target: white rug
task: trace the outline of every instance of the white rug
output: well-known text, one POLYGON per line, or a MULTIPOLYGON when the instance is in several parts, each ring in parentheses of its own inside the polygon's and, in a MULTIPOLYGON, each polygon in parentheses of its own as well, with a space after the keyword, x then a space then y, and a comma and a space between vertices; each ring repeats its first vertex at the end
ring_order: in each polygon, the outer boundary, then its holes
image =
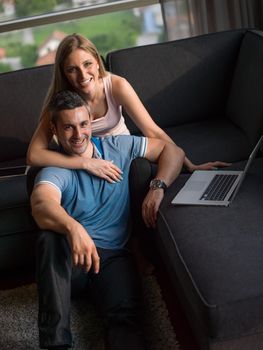
MULTIPOLYGON (((37 298, 36 285, 33 284, 5 291, 0 291, 0 350, 24 350, 39 349, 38 344, 37 313, 37 298)), ((162 297, 160 288, 154 276, 150 275, 145 277, 143 282, 144 296, 144 329, 146 336, 148 346, 150 350, 179 350, 179 346, 177 342, 175 333, 169 319, 168 311, 162 297)), ((102 339, 103 330, 99 318, 91 305, 81 299, 72 303, 72 330, 75 341, 74 349, 79 350, 104 350, 102 339)))

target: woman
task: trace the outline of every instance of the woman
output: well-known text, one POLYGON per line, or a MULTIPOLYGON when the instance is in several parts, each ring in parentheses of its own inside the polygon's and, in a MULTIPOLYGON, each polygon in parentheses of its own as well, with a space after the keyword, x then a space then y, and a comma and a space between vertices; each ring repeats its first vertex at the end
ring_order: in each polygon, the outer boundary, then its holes
MULTIPOLYGON (((48 105, 53 95, 60 90, 67 89, 74 90, 79 93, 89 106, 91 114, 93 136, 117 135, 122 134, 129 134, 121 110, 123 106, 130 117, 144 135, 148 137, 153 137, 173 142, 169 137, 153 120, 145 108, 134 90, 127 80, 119 76, 110 73, 106 71, 100 56, 94 44, 80 35, 74 34, 66 37, 59 45, 56 56, 53 79, 46 98, 42 112, 39 125, 31 141, 27 156, 27 161, 29 165, 40 166, 56 166, 75 169, 84 169, 110 182, 121 180, 121 170, 111 162, 99 159, 95 159, 85 160, 80 157, 72 157, 49 150, 49 144, 52 138, 52 134, 50 128, 50 114, 48 110, 48 105)), ((194 165, 189 159, 185 158, 184 164, 190 172, 196 169, 212 169, 219 166, 225 166, 229 164, 222 162, 211 162, 199 165, 194 165)))

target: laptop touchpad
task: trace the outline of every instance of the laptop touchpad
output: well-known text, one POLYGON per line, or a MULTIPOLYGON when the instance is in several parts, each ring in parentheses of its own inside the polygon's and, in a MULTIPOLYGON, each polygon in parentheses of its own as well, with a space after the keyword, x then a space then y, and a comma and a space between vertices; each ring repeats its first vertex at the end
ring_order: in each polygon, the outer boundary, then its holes
POLYGON ((186 191, 200 191, 206 187, 207 183, 206 181, 197 181, 195 180, 193 181, 188 182, 186 187, 185 188, 186 191))

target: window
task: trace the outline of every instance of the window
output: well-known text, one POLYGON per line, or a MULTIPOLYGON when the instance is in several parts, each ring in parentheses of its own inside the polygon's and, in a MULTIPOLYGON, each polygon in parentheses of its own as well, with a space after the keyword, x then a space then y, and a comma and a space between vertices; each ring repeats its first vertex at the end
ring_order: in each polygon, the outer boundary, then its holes
MULTIPOLYGON (((116 8, 108 6, 120 3, 125 3, 125 1, 87 0, 37 0, 33 1, 25 0, 10 0, 6 1, 2 0, 2 4, 0 20, 13 24, 18 16, 22 19, 28 20, 22 29, 5 32, 0 34, 0 72, 20 69, 37 65, 49 64, 54 62, 56 50, 61 40, 68 34, 75 32, 83 35, 95 43, 101 55, 105 56, 109 51, 134 46, 154 43, 159 42, 164 40, 164 29, 160 5, 156 4, 139 7, 118 11, 118 6, 116 6, 117 11, 112 11, 116 8), (38 20, 37 15, 41 14, 46 22, 47 11, 54 16, 66 13, 67 20, 62 21, 54 19, 49 20, 49 24, 39 25, 32 27, 28 27, 32 19, 38 20), (71 20, 76 14, 78 10, 87 10, 86 16, 81 12, 78 13, 78 19, 71 20), (25 7, 19 12, 16 7, 22 2, 25 7), (92 9, 100 11, 104 14, 93 15, 92 9), (25 4, 31 4, 32 6, 25 6, 25 4), (10 22, 6 21, 8 17, 10 22)), ((38 17, 41 23, 42 17, 38 17)))

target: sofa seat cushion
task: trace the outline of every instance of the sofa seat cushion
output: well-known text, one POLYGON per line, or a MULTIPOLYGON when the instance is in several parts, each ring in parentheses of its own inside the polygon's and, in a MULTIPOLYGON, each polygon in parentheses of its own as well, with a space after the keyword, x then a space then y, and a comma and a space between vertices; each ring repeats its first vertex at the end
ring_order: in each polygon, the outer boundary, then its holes
POLYGON ((8 235, 16 234, 20 232, 30 231, 35 228, 35 224, 33 220, 31 215, 31 211, 27 194, 26 185, 26 176, 25 175, 21 176, 17 176, 5 178, 0 178, 0 191, 1 195, 0 200, 0 237, 8 235))
POLYGON ((263 266, 263 237, 262 233, 263 221, 262 211, 263 203, 263 157, 255 161, 231 207, 214 207, 174 206, 170 204, 173 197, 189 176, 183 174, 168 190, 159 212, 156 236, 157 246, 174 280, 176 288, 180 287, 188 308, 188 315, 203 332, 213 341, 223 340, 263 332, 263 280, 262 276, 263 266))
POLYGON ((14 270, 15 269, 34 264, 36 231, 37 227, 31 215, 31 211, 27 194, 26 185, 26 176, 14 176, 16 177, 0 178, 0 236, 1 240, 0 251, 0 271, 14 270))
POLYGON ((26 175, 20 175, 18 176, 13 176, 0 178, 0 187, 1 195, 0 206, 0 210, 1 210, 27 204, 28 206, 29 200, 26 189, 26 179, 27 181, 26 175))
POLYGON ((218 160, 230 162, 234 162, 247 159, 253 147, 242 130, 236 126, 233 122, 225 118, 218 118, 211 120, 205 120, 201 122, 190 123, 176 127, 172 127, 165 129, 168 135, 175 141, 178 146, 182 147, 189 159, 195 163, 199 163, 218 160))

